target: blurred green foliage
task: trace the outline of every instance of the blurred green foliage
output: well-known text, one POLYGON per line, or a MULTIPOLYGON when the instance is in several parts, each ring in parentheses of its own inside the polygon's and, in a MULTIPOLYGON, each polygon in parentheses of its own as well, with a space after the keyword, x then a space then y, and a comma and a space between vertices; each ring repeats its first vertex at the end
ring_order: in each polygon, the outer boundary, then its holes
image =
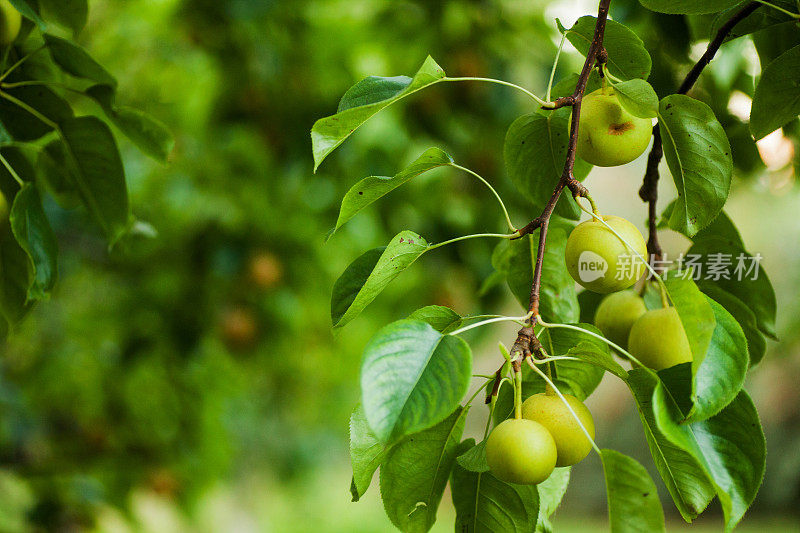
MULTIPOLYGON (((450 168, 422 176, 348 223, 326 246, 323 238, 335 221, 339 200, 351 184, 367 175, 391 175, 431 146, 439 146, 495 184, 518 220, 530 219, 531 208, 515 195, 503 172, 502 143, 508 124, 530 104, 507 88, 465 83, 438 87, 386 112, 365 126, 313 174, 308 132, 315 119, 334 113, 339 96, 362 76, 412 74, 429 53, 452 75, 499 77, 533 88, 545 87, 557 41, 552 8, 545 2, 314 0, 94 0, 82 42, 119 80, 121 96, 170 125, 177 143, 167 167, 153 162, 121 140, 134 213, 157 229, 157 238, 142 237, 110 256, 100 233, 87 235, 84 213, 60 209, 51 199, 45 207, 61 242, 61 277, 52 299, 40 305, 3 346, 0 361, 0 531, 73 530, 91 527, 99 505, 128 506, 130 490, 146 488, 191 507, 209 487, 260 472, 286 483, 305 478, 333 458, 346 462, 347 417, 358 396, 357 377, 362 345, 379 326, 428 304, 451 305, 461 313, 492 312, 510 301, 506 290, 497 287, 478 297, 482 282, 491 274, 492 242, 473 241, 438 251, 408 271, 335 339, 330 331, 329 298, 332 283, 353 258, 403 229, 414 229, 431 242, 502 227, 502 219, 479 182, 450 168)), ((679 18, 642 11, 634 0, 618 0, 611 14, 640 31, 654 59, 653 85, 659 93, 673 92, 691 54, 677 37, 703 31, 679 18)), ((710 96, 733 87, 751 95, 753 81, 732 53, 729 61, 704 78, 700 89, 710 96)), ((720 101, 716 110, 734 143, 747 129, 720 101)), ((742 150, 739 177, 763 168, 758 152, 742 150)), ((583 60, 568 52, 559 71, 567 76, 583 60)), ((348 483, 344 478, 323 488, 346 495, 348 483)))

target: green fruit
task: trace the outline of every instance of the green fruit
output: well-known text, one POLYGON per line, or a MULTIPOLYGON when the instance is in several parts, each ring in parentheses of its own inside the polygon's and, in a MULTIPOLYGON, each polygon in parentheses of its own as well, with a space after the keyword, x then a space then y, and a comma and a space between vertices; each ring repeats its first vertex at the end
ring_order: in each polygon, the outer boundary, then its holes
MULTIPOLYGON (((597 220, 593 219, 580 224, 572 230, 566 245, 566 266, 573 279, 584 287, 594 292, 605 294, 622 290, 631 286, 642 276, 646 268, 643 262, 623 241, 597 220)), ((621 236, 645 261, 647 257, 646 243, 640 231, 627 220, 617 216, 607 216, 602 219, 621 236)))
MULTIPOLYGON (((522 404, 523 418, 537 422, 546 428, 552 436, 557 450, 557 467, 569 466, 578 463, 588 455, 592 447, 591 443, 584 433, 565 403, 559 396, 540 393, 530 397, 522 404)), ((579 419, 593 440, 595 435, 595 428, 592 415, 586 406, 582 402, 572 395, 564 394, 566 400, 579 419)))
POLYGON ((692 361, 691 347, 677 311, 673 306, 649 311, 643 315, 636 321, 631 329, 628 341, 628 351, 643 364, 655 370, 659 370, 692 361))
POLYGON ((7 46, 14 42, 19 34, 22 20, 21 14, 14 8, 8 0, 0 0, 0 46, 7 46))
POLYGON ((637 319, 647 312, 644 301, 635 291, 627 290, 611 294, 604 298, 596 310, 594 323, 607 338, 621 347, 626 348, 631 328, 637 319))
POLYGON ((642 154, 649 144, 653 128, 651 119, 635 117, 623 108, 613 88, 608 87, 594 91, 582 99, 577 143, 577 155, 592 165, 607 167, 621 165, 631 162, 642 154))
POLYGON ((547 479, 554 470, 557 457, 556 444, 547 429, 539 423, 524 419, 509 419, 499 424, 490 434, 486 446, 486 458, 492 474, 502 481, 515 484, 537 484, 547 479))

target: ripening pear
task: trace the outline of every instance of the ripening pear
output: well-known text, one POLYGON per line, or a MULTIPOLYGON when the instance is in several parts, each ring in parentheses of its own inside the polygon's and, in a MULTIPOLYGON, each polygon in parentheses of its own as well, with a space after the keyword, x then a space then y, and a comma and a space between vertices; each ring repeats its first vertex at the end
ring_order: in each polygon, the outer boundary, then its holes
POLYGON ((600 222, 594 219, 583 222, 573 229, 568 238, 565 255, 567 268, 573 279, 587 289, 602 294, 614 292, 629 288, 643 275, 646 267, 643 261, 647 261, 647 249, 645 241, 640 231, 626 219, 614 216, 603 216, 603 220, 627 242, 632 246, 635 253, 616 235, 600 222))
POLYGON ((582 159, 594 165, 603 167, 618 166, 631 162, 642 154, 649 144, 653 128, 651 119, 637 117, 628 112, 620 103, 618 96, 612 87, 604 87, 583 97, 581 108, 576 153, 582 159))
POLYGON ((659 370, 671 367, 678 364, 692 361, 691 347, 677 311, 673 306, 649 311, 641 316, 633 325, 630 332, 628 342, 628 351, 643 364, 655 370, 659 370))
POLYGON ((499 479, 508 483, 530 485, 539 483, 547 479, 555 468, 557 456, 556 445, 551 435, 542 424, 522 418, 505 420, 494 428, 488 438, 486 446, 486 458, 492 474, 499 479))
MULTIPOLYGON (((557 454, 556 466, 561 467, 573 465, 579 462, 587 456, 591 450, 591 443, 563 400, 556 394, 541 393, 530 396, 522 405, 523 418, 537 422, 545 427, 552 436, 556 444, 557 454)), ((595 435, 595 428, 592 415, 586 406, 574 396, 567 394, 563 394, 565 399, 593 440, 595 435)))
POLYGON ((631 327, 647 310, 643 299, 634 290, 625 290, 605 296, 596 310, 594 322, 606 338, 623 348, 626 348, 631 327))

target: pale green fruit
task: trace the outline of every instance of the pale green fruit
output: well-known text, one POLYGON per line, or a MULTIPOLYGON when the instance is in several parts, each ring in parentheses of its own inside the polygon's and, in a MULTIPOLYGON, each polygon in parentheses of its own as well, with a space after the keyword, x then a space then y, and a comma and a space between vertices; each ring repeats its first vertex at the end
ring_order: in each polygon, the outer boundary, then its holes
POLYGON ((577 143, 577 156, 593 165, 606 167, 622 165, 631 162, 642 154, 649 144, 653 128, 651 119, 635 117, 623 108, 613 88, 608 86, 597 90, 585 96, 582 101, 577 143))
POLYGON ((499 424, 490 434, 486 446, 486 458, 492 474, 500 480, 515 484, 537 484, 547 479, 554 470, 557 456, 556 446, 552 436, 541 424, 524 419, 509 419, 499 424))
POLYGON ((14 8, 8 0, 0 0, 0 46, 7 46, 14 42, 19 34, 22 20, 21 14, 14 8))
POLYGON ((644 301, 634 290, 625 290, 606 296, 596 310, 594 323, 607 338, 621 347, 626 348, 630 331, 635 321, 647 311, 644 301))
MULTIPOLYGON (((573 465, 579 462, 587 456, 591 450, 591 442, 586 436, 563 400, 557 394, 549 395, 541 392, 530 397, 522 404, 523 418, 537 422, 546 428, 552 436, 557 450, 557 459, 556 466, 561 467, 573 465)), ((567 394, 563 396, 593 440, 595 435, 595 428, 592 415, 586 406, 574 396, 567 394)))
POLYGON ((628 341, 628 351, 643 364, 655 370, 659 370, 692 361, 691 347, 677 311, 673 306, 649 311, 643 315, 636 321, 631 329, 628 341))
MULTIPOLYGON (((618 237, 597 220, 591 219, 580 224, 572 230, 567 241, 565 257, 567 269, 574 280, 591 291, 604 294, 623 290, 633 285, 644 273, 646 267, 643 261, 618 237)), ((647 257, 646 243, 640 231, 626 219, 614 216, 607 216, 602 219, 621 236, 645 261, 647 257)))

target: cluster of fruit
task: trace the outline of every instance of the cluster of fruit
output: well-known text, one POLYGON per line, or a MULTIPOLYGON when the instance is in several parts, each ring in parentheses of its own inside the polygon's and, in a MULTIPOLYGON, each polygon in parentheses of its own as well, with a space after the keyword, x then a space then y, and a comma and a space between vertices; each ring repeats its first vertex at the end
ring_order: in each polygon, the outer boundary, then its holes
MULTIPOLYGON (((655 370, 659 370, 692 360, 690 345, 676 309, 668 305, 668 299, 663 297, 664 307, 652 310, 647 309, 643 300, 634 290, 627 290, 641 278, 646 269, 647 249, 643 236, 633 224, 621 217, 607 216, 581 223, 570 233, 566 250, 566 266, 573 279, 590 291, 609 295, 601 303, 596 311, 595 324, 608 339, 624 349, 645 365, 655 370), (588 276, 580 262, 593 260, 603 265, 602 269, 588 276)), ((615 166, 628 163, 642 154, 648 145, 652 132, 652 120, 635 117, 625 110, 613 88, 606 87, 589 94, 583 100, 578 139, 577 154, 589 163, 600 166, 615 166)))
POLYGON ((486 458, 492 474, 502 481, 517 484, 537 484, 547 479, 555 468, 574 465, 587 456, 591 449, 591 441, 594 437, 594 424, 592 416, 587 407, 574 396, 563 393, 564 401, 552 391, 532 395, 522 404, 522 417, 505 420, 493 429, 486 443, 486 458))
MULTIPOLYGON (((630 288, 646 273, 647 247, 641 232, 625 218, 595 214, 593 218, 578 225, 569 235, 565 256, 567 270, 575 281, 588 290, 607 295, 596 309, 595 324, 608 339, 631 354, 641 363, 656 371, 692 360, 689 342, 675 307, 669 306, 667 297, 662 308, 648 310, 642 297, 630 288)), ((547 392, 531 396, 522 403, 521 417, 509 419, 496 426, 489 436, 486 445, 486 456, 492 475, 504 481, 517 484, 537 484, 547 479, 556 467, 571 466, 585 458, 591 449, 595 430, 592 415, 586 406, 573 395, 560 394, 548 387, 547 392)), ((652 121, 632 116, 621 104, 612 87, 604 87, 583 98, 576 154, 589 163, 599 166, 617 166, 631 162, 644 152, 652 135, 652 121)))

